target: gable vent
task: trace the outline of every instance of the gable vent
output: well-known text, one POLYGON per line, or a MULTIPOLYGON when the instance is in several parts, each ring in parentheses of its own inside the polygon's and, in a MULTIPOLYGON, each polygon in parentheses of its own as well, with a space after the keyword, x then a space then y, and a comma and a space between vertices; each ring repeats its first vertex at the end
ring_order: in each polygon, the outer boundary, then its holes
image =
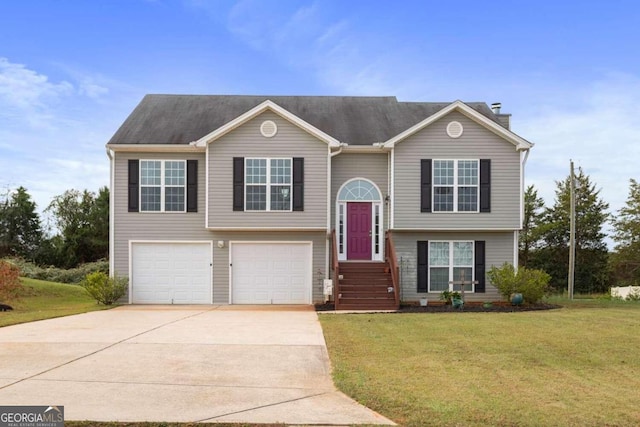
POLYGON ((452 138, 459 138, 463 133, 463 127, 461 123, 457 121, 452 121, 447 125, 446 130, 448 136, 452 138))
POLYGON ((276 123, 270 120, 267 120, 262 123, 260 127, 260 131, 263 137, 270 138, 276 135, 277 131, 277 127, 276 123))

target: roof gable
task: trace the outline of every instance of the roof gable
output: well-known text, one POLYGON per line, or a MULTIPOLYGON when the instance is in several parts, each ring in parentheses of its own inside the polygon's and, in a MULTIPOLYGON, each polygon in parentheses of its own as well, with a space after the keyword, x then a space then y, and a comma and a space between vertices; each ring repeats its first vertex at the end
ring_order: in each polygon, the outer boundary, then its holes
POLYGON ((458 111, 470 119, 511 143, 515 146, 517 150, 527 150, 531 148, 533 144, 502 126, 495 121, 491 120, 485 116, 461 101, 457 100, 437 112, 386 141, 383 145, 388 148, 392 148, 397 144, 454 111, 458 111))
POLYGON ((267 100, 229 122, 197 140, 194 145, 198 147, 203 147, 235 129, 266 111, 271 111, 275 113, 324 142, 325 142, 331 147, 337 147, 341 144, 339 141, 286 110, 270 100, 267 100))

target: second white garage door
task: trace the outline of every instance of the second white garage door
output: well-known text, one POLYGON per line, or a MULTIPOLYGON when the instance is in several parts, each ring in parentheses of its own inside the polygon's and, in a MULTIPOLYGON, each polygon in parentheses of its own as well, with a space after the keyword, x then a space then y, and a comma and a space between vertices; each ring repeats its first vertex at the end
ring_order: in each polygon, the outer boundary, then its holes
POLYGON ((297 243, 255 243, 231 242, 231 304, 310 304, 312 288, 312 246, 311 242, 297 243))
POLYGON ((211 243, 149 242, 132 242, 131 247, 131 266, 132 270, 131 279, 132 294, 131 301, 135 304, 211 304, 211 264, 212 260, 211 249, 211 243))

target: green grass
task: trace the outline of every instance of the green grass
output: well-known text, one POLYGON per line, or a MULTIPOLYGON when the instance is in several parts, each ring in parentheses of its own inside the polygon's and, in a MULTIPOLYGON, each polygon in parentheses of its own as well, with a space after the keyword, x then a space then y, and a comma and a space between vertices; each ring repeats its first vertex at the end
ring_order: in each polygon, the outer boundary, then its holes
POLYGON ((554 426, 640 426, 640 333, 640 304, 599 299, 577 299, 571 302, 557 298, 549 302, 567 304, 565 308, 547 311, 511 313, 371 314, 322 314, 320 318, 332 362, 334 380, 338 388, 358 401, 402 425, 415 426, 431 425, 554 426))
POLYGON ((98 305, 95 300, 90 297, 83 288, 78 285, 69 285, 32 279, 22 278, 22 282, 25 287, 23 295, 17 300, 8 302, 15 310, 7 312, 0 312, 0 327, 21 323, 64 316, 109 308, 102 305, 98 305))

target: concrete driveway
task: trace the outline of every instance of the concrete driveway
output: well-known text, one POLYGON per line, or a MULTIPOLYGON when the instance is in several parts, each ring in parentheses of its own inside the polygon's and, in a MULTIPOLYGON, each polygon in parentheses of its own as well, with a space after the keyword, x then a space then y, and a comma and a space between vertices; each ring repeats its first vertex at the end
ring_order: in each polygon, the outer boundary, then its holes
POLYGON ((349 424, 392 424, 389 420, 355 402, 335 389, 330 378, 330 365, 322 331, 315 312, 307 307, 176 306, 125 306, 114 309, 0 328, 0 404, 5 405, 64 405, 66 420, 200 422, 237 422, 340 425, 349 424))

